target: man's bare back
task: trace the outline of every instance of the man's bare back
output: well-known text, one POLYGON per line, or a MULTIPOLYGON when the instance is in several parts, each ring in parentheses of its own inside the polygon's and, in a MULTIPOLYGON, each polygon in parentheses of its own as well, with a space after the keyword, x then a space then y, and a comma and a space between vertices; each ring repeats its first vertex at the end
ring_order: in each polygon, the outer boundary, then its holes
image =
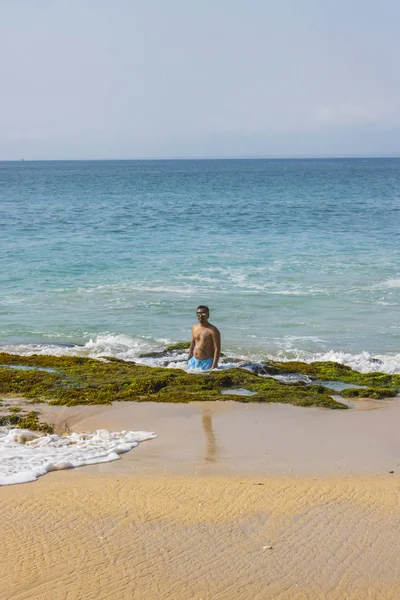
POLYGON ((192 327, 192 339, 188 358, 189 362, 193 355, 196 359, 201 361, 213 359, 211 368, 213 369, 217 367, 220 354, 221 342, 221 338, 219 330, 208 321, 209 315, 208 307, 203 306, 199 306, 196 313, 198 319, 198 323, 192 327))

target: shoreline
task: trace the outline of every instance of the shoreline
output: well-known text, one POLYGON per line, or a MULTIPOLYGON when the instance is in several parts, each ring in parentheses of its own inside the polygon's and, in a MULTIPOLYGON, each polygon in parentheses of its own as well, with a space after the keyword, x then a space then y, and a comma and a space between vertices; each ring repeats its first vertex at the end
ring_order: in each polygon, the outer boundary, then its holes
MULTIPOLYGON (((379 476, 400 473, 400 459, 397 424, 400 416, 400 397, 383 400, 358 399, 351 410, 337 411, 315 407, 299 407, 287 404, 245 404, 231 400, 194 402, 183 404, 152 402, 115 402, 110 405, 87 405, 63 406, 40 404, 29 404, 29 410, 39 411, 39 419, 51 424, 57 434, 94 433, 99 429, 113 431, 152 431, 159 437, 142 443, 139 447, 121 455, 118 461, 96 464, 78 468, 90 474, 134 474, 163 473, 220 476, 240 475, 249 476, 379 476)), ((24 408, 22 397, 8 397, 7 401, 24 408)))
POLYGON ((147 473, 151 470, 167 473, 227 476, 234 474, 250 476, 286 476, 384 475, 391 471, 400 472, 400 460, 397 423, 400 416, 400 397, 384 401, 358 400, 355 408, 345 412, 313 407, 299 407, 283 404, 244 404, 233 401, 217 401, 193 402, 188 404, 138 403, 134 402, 114 403, 110 406, 63 407, 42 405, 38 407, 44 419, 54 421, 56 428, 67 422, 70 431, 84 432, 105 428, 113 431, 128 430, 154 431, 158 437, 121 456, 119 461, 94 465, 90 468, 101 473, 147 473))

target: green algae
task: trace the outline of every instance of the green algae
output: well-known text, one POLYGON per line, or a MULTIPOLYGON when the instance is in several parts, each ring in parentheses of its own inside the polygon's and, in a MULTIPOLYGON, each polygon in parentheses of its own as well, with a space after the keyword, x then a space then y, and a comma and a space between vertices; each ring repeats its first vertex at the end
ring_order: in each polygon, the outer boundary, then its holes
POLYGON ((43 433, 53 433, 53 429, 51 425, 46 423, 38 421, 38 414, 35 410, 23 415, 14 413, 6 416, 0 416, 0 426, 12 426, 23 429, 27 429, 31 431, 37 431, 43 433))
POLYGON ((37 370, 27 371, 22 371, 0 368, 0 393, 10 393, 19 394, 29 398, 39 397, 48 389, 52 388, 61 378, 59 375, 37 370))
POLYGON ((161 402, 178 402, 182 403, 211 400, 246 402, 277 402, 294 404, 300 406, 318 406, 347 409, 347 406, 331 398, 332 391, 322 386, 308 386, 303 383, 287 384, 271 378, 263 378, 247 370, 236 368, 220 371, 213 371, 203 374, 189 374, 182 370, 144 366, 119 360, 103 361, 80 357, 30 356, 19 356, 0 353, 0 363, 4 365, 17 365, 52 369, 52 372, 40 370, 24 370, 0 368, 0 393, 15 393, 40 401, 44 400, 55 405, 108 404, 114 401, 161 402), (220 391, 243 387, 256 394, 250 397, 226 394, 222 395, 220 391))
POLYGON ((397 395, 397 391, 390 388, 349 388, 342 391, 341 395, 346 398, 357 398, 379 399, 383 399, 391 397, 395 397, 397 395))
POLYGON ((306 375, 313 379, 340 381, 344 383, 353 383, 357 385, 364 385, 373 388, 377 387, 381 388, 385 387, 399 389, 400 387, 400 375, 396 374, 392 375, 384 373, 362 373, 355 371, 349 367, 336 362, 315 362, 310 364, 296 361, 287 362, 265 363, 266 368, 270 365, 279 369, 280 374, 291 374, 293 373, 306 375))
POLYGON ((126 361, 126 360, 115 357, 106 356, 102 356, 98 358, 100 359, 98 360, 103 360, 107 362, 113 362, 123 364, 136 364, 132 361, 126 361))
POLYGON ((180 342, 166 347, 163 352, 167 354, 180 351, 184 351, 189 349, 191 345, 191 342, 185 341, 187 342, 180 342))
POLYGON ((157 358, 170 356, 175 354, 184 352, 190 349, 191 342, 180 342, 173 345, 168 346, 161 351, 156 351, 145 353, 140 354, 138 358, 152 358, 157 357, 157 358))
POLYGON ((21 407, 17 406, 10 406, 8 409, 9 412, 14 413, 18 413, 22 411, 21 407))

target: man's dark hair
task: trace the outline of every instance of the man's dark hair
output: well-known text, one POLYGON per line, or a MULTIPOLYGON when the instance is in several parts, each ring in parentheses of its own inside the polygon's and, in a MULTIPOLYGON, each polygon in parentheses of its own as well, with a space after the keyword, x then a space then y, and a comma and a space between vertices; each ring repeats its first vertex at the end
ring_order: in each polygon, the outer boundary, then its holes
POLYGON ((197 310, 203 310, 207 312, 209 314, 210 311, 209 310, 208 306, 203 305, 199 305, 197 308, 197 310))

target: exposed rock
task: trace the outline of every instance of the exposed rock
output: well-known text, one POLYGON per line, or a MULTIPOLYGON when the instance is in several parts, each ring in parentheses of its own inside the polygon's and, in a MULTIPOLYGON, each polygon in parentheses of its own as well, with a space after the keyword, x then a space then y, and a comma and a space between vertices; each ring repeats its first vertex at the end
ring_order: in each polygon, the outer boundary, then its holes
POLYGON ((358 398, 381 399, 386 398, 393 397, 397 395, 397 391, 391 388, 349 388, 341 391, 339 394, 345 398, 358 398))
MULTIPOLYGON (((34 370, 27 370, 0 368, 0 393, 16 393, 30 399, 41 399, 57 405, 92 404, 105 404, 118 401, 184 402, 210 400, 233 400, 243 402, 272 402, 289 403, 301 406, 317 406, 346 409, 347 406, 332 399, 330 390, 321 386, 309 386, 301 383, 293 384, 262 377, 243 368, 222 369, 202 374, 190 374, 182 370, 148 366, 118 361, 106 362, 83 357, 27 356, 0 354, 0 363, 5 364, 30 365, 34 370), (232 394, 221 394, 221 390, 243 388, 255 393, 251 396, 239 396, 232 394), (43 366, 53 368, 54 372, 40 370, 43 366)), ((11 415, 7 418, 15 417, 17 422, 19 415, 11 415)))
POLYGON ((181 354, 190 348, 191 342, 181 342, 169 346, 164 349, 165 350, 139 354, 139 358, 161 358, 167 356, 173 356, 179 354, 181 354))

